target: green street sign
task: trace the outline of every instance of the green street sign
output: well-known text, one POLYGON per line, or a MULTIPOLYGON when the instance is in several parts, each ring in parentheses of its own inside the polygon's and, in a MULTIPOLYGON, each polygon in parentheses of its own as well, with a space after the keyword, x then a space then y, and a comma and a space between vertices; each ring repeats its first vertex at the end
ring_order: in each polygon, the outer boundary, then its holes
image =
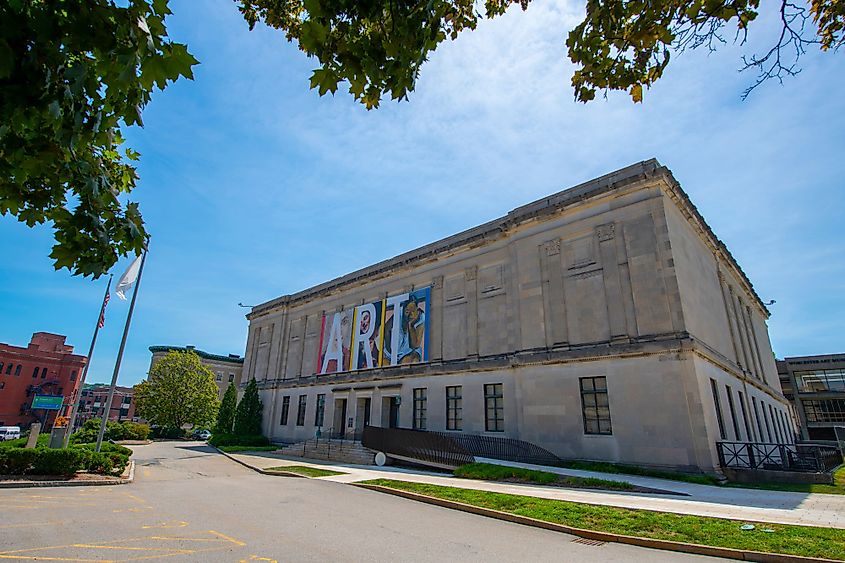
POLYGON ((57 410, 61 409, 64 398, 63 396, 56 396, 36 395, 33 399, 31 407, 33 409, 57 410))

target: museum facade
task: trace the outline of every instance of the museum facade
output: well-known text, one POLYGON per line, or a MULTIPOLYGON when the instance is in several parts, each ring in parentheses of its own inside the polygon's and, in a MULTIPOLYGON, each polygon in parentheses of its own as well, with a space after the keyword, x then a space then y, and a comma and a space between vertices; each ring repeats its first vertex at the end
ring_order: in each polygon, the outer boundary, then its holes
POLYGON ((693 205, 668 168, 650 159, 517 208, 503 217, 328 282, 251 308, 243 379, 256 378, 264 404, 263 432, 274 441, 294 442, 314 437, 316 433, 357 433, 366 425, 505 436, 534 443, 565 459, 590 459, 712 472, 717 470, 716 441, 793 442, 795 433, 780 386, 766 323, 769 313, 742 270, 693 205))

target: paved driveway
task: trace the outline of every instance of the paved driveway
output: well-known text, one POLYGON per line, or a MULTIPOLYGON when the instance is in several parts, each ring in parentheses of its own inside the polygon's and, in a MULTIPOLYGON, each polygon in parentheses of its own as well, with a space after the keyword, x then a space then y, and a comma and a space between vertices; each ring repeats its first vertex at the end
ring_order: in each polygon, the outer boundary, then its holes
POLYGON ((105 561, 163 560, 168 562, 197 561, 535 561, 704 561, 708 558, 609 543, 597 546, 574 543, 575 537, 440 508, 329 481, 259 475, 231 461, 201 443, 169 442, 136 447, 136 483, 123 486, 0 490, 0 560, 105 561))

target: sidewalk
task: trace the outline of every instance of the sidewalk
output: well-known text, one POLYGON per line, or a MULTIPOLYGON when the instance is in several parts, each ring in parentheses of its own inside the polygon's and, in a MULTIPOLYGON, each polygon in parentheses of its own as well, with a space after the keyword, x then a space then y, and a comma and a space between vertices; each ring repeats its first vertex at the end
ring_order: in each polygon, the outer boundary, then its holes
POLYGON ((628 482, 635 485, 679 493, 689 496, 600 491, 461 479, 449 475, 402 467, 382 467, 350 465, 324 461, 312 461, 299 458, 282 456, 269 452, 226 454, 248 466, 259 469, 290 465, 302 465, 342 471, 347 474, 320 478, 321 480, 350 483, 374 479, 392 479, 583 503, 751 521, 845 529, 845 495, 812 494, 709 486, 653 478, 623 475, 610 475, 602 473, 487 460, 482 461, 555 472, 564 475, 600 478, 628 482))

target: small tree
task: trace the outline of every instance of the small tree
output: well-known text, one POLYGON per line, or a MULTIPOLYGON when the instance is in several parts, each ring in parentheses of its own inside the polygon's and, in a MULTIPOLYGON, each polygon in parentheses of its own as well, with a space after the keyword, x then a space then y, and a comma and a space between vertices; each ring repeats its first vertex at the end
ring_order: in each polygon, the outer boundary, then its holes
POLYGON ((234 433, 237 435, 260 435, 261 433, 263 404, 259 398, 257 386, 255 379, 253 377, 246 386, 244 394, 240 402, 237 406, 234 423, 234 433))
POLYGON ((216 425, 214 429, 214 433, 232 433, 237 406, 237 391, 234 384, 230 383, 225 393, 219 409, 216 425))
POLYGON ((218 392, 213 373, 200 362, 200 358, 193 352, 171 351, 163 358, 154 364, 150 370, 148 379, 135 386, 138 414, 152 424, 167 429, 178 430, 188 423, 197 426, 210 426, 214 421, 219 407, 218 392))

